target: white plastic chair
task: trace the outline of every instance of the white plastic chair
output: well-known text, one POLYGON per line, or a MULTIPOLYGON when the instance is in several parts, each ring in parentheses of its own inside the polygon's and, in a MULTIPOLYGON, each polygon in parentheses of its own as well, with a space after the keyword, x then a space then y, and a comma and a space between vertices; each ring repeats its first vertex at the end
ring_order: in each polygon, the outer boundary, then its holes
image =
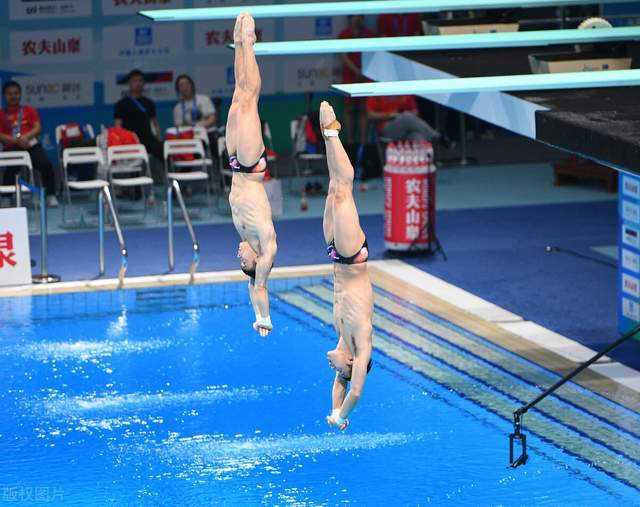
POLYGON ((209 175, 207 171, 207 162, 203 145, 199 139, 182 139, 180 140, 168 140, 164 141, 164 170, 167 186, 171 185, 171 181, 175 180, 179 182, 192 182, 203 181, 205 184, 207 203, 209 203, 209 175), (170 158, 175 155, 192 155, 195 160, 187 161, 175 161, 170 158), (187 171, 179 172, 174 170, 178 168, 185 169, 187 171))
MULTIPOLYGON (((28 151, 2 151, 0 154, 0 180, 5 169, 12 168, 17 168, 28 171, 28 179, 30 183, 34 183, 32 161, 28 151)), ((10 184, 8 185, 0 185, 0 195, 9 195, 17 193, 15 184, 10 184)), ((31 190, 27 187, 21 184, 21 192, 27 192, 31 190)))
MULTIPOLYGON (((107 177, 114 190, 118 188, 127 188, 140 187, 142 191, 144 203, 144 214, 146 217, 147 207, 147 198, 146 189, 154 184, 151 176, 148 152, 143 144, 132 144, 130 145, 121 145, 111 146, 107 148, 107 177)), ((117 192, 113 191, 114 203, 117 207, 117 202, 116 198, 117 192)))
MULTIPOLYGON (((177 135, 181 131, 189 130, 193 132, 194 138, 192 139, 201 141, 204 145, 204 152, 202 157, 197 159, 180 161, 180 160, 173 161, 173 166, 177 169, 181 169, 195 167, 202 167, 204 163, 206 168, 211 167, 213 164, 210 153, 209 138, 205 128, 198 126, 191 127, 173 127, 165 130, 165 135, 170 134, 177 135)), ((180 140, 191 141, 191 139, 175 139, 180 140)))
MULTIPOLYGON (((60 166, 62 166, 62 152, 65 148, 61 145, 62 135, 63 129, 69 129, 72 124, 68 123, 66 124, 61 124, 56 126, 55 131, 55 137, 57 148, 58 155, 60 166)), ((91 139, 95 138, 95 134, 92 125, 88 124, 84 125, 83 133, 86 133, 91 139)))
POLYGON ((63 223, 67 224, 66 215, 66 205, 71 205, 71 190, 78 191, 99 191, 104 187, 109 185, 108 181, 98 178, 82 181, 69 181, 68 176, 68 166, 75 164, 96 164, 97 168, 96 173, 102 170, 105 164, 102 152, 99 147, 76 147, 74 148, 66 148, 62 153, 63 181, 65 196, 63 200, 63 204, 62 217, 63 223))

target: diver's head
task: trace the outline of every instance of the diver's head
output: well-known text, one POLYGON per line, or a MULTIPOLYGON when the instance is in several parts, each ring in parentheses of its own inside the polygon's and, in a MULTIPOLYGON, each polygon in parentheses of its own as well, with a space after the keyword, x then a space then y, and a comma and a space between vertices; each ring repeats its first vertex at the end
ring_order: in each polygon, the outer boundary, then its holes
POLYGON ((247 241, 240 241, 238 249, 237 256, 240 260, 240 267, 243 272, 248 276, 253 279, 255 279, 256 271, 257 256, 253 249, 250 246, 247 241))
MULTIPOLYGON (((350 352, 338 347, 337 347, 327 353, 327 358, 332 369, 334 369, 345 381, 351 381, 353 362, 353 357, 350 352)), ((372 367, 372 359, 369 359, 367 366, 367 376, 372 367)))
POLYGON ((327 353, 327 358, 332 369, 333 369, 342 377, 346 380, 350 380, 353 361, 353 357, 350 353, 339 347, 335 349, 331 350, 327 353))

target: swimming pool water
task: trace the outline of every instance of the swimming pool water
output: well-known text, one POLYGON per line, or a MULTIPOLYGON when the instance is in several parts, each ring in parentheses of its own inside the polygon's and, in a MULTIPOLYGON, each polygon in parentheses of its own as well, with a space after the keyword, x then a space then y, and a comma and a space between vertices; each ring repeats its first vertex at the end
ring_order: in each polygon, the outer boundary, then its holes
MULTIPOLYGON (((377 296, 388 298, 377 310, 374 366, 361 401, 345 434, 327 429, 324 417, 329 413, 332 376, 324 355, 337 341, 330 323, 330 281, 318 278, 274 281, 272 313, 275 330, 266 340, 251 330, 252 315, 243 283, 0 299, 0 406, 0 501, 20 504, 107 505, 444 505, 640 505, 637 477, 638 415, 576 387, 546 406, 544 415, 531 415, 530 463, 515 470, 507 468, 509 420, 500 414, 503 406, 517 407, 518 392, 539 392, 521 378, 506 375, 503 365, 492 364, 477 351, 454 347, 443 329, 441 337, 422 330, 419 313, 401 312, 391 304, 403 302, 379 290, 377 296), (615 419, 614 423, 572 405, 571 396, 593 399, 615 419), (560 441, 583 446, 587 457, 555 445, 560 441)), ((517 368, 543 376, 549 373, 521 360, 517 368)))

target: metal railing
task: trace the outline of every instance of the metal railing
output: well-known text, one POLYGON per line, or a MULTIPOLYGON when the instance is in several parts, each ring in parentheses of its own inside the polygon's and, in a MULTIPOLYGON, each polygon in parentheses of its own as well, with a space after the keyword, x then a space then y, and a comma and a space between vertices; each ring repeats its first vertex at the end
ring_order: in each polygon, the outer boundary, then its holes
POLYGON ((46 192, 44 188, 33 185, 24 180, 18 175, 15 180, 16 192, 16 207, 22 207, 22 186, 27 187, 32 194, 37 194, 39 199, 40 213, 40 232, 41 242, 40 246, 41 260, 41 273, 37 275, 32 275, 32 283, 39 284, 45 284, 59 282, 62 278, 57 275, 48 273, 48 245, 47 241, 48 237, 47 213, 46 192))
POLYGON ((200 249, 198 241, 180 189, 179 181, 174 180, 170 180, 170 184, 167 189, 167 209, 168 231, 168 245, 169 271, 172 272, 175 267, 174 238, 173 213, 173 193, 175 192, 185 222, 192 242, 193 250, 193 256, 190 268, 190 283, 194 282, 196 271, 200 261, 200 249))
POLYGON ((99 232, 99 272, 101 277, 105 271, 104 235, 105 224, 104 217, 104 205, 105 199, 112 218, 115 231, 120 246, 121 262, 118 277, 119 283, 118 287, 123 288, 124 279, 128 266, 128 253, 120 225, 118 217, 108 186, 104 186, 100 191, 98 195, 99 232))

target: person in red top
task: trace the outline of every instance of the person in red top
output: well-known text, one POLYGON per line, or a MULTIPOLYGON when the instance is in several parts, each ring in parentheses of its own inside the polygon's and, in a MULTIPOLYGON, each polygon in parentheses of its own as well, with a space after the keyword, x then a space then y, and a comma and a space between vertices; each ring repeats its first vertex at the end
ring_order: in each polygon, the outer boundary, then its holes
MULTIPOLYGON (((39 115, 36 109, 27 105, 20 105, 21 97, 21 85, 15 81, 9 81, 3 85, 2 90, 6 106, 0 113, 0 141, 5 151, 16 150, 23 150, 29 152, 34 170, 40 175, 40 180, 46 189, 48 206, 57 208, 58 202, 56 195, 54 169, 38 139, 41 129, 41 123, 39 115)), ((15 184, 15 176, 18 170, 5 169, 3 181, 5 185, 15 184)))
POLYGON ((414 95, 409 95, 403 96, 391 96, 369 97, 366 104, 368 117, 377 123, 378 133, 383 137, 395 140, 422 140, 433 141, 440 140, 447 147, 452 147, 452 141, 444 137, 426 122, 418 116, 418 109, 414 95))
POLYGON ((378 35, 384 37, 411 36, 422 35, 422 20, 420 14, 382 14, 378 16, 377 25, 378 35))
MULTIPOLYGON (((363 145, 366 139, 367 121, 366 111, 363 99, 358 98, 344 97, 344 103, 345 107, 344 118, 345 127, 347 138, 347 142, 352 143, 354 140, 354 126, 356 118, 358 123, 360 144, 363 145)), ((361 64, 361 53, 347 53, 342 56, 343 63, 342 80, 343 83, 356 83, 367 81, 362 73, 361 64)), ((363 38, 375 37, 375 33, 364 26, 364 18, 360 15, 352 15, 348 17, 348 27, 337 36, 342 39, 363 38)))

